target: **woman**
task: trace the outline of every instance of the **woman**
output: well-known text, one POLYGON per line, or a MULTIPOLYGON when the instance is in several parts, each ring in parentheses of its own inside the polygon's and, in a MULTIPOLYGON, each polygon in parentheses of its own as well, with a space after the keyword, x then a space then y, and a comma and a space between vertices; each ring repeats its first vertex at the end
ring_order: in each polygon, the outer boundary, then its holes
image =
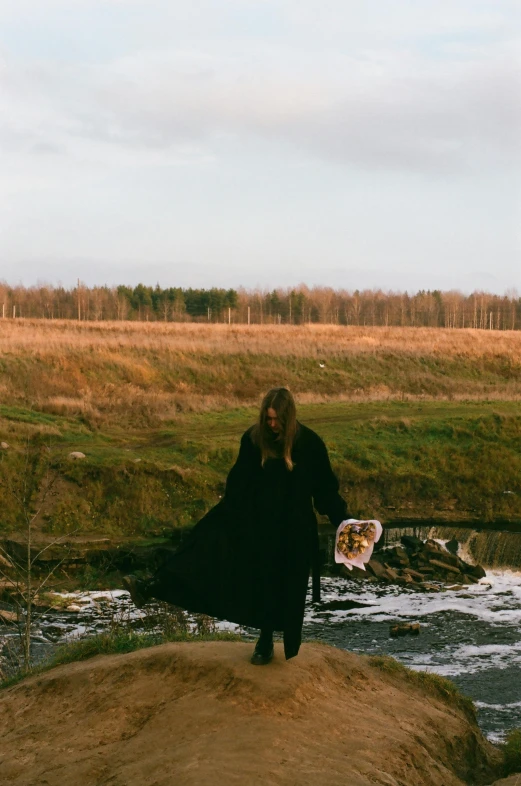
POLYGON ((313 506, 336 527, 347 517, 346 503, 339 494, 338 482, 331 468, 325 445, 317 434, 297 421, 294 398, 286 387, 269 390, 262 403, 258 422, 242 436, 239 455, 227 478, 224 498, 196 525, 183 545, 150 582, 139 582, 133 577, 126 577, 125 584, 137 606, 153 598, 174 604, 193 612, 201 612, 247 626, 259 628, 261 632, 251 660, 254 665, 266 665, 273 658, 273 630, 283 631, 285 659, 295 657, 299 651, 310 567, 313 572, 313 602, 320 600, 320 587, 317 522, 313 506))

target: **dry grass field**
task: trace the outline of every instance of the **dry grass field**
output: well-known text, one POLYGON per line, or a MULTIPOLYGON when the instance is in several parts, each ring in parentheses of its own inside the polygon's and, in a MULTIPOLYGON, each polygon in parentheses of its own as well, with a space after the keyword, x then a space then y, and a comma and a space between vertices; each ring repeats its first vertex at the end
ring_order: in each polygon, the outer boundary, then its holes
POLYGON ((139 349, 146 351, 171 349, 182 353, 212 353, 234 354, 241 353, 305 356, 311 355, 325 357, 344 353, 355 354, 366 352, 387 351, 477 357, 493 354, 507 355, 521 362, 521 331, 396 327, 365 327, 311 324, 299 326, 287 325, 238 325, 195 323, 151 322, 79 322, 67 320, 0 320, 0 353, 27 350, 34 352, 80 349, 112 350, 125 349, 139 349))
POLYGON ((519 400, 521 396, 521 332, 408 328, 368 328, 315 325, 297 326, 248 326, 163 323, 46 321, 42 320, 0 320, 0 404, 22 406, 42 412, 83 417, 92 426, 101 426, 105 422, 154 427, 182 412, 206 411, 257 404, 263 391, 274 385, 287 384, 302 404, 329 401, 444 400, 519 400))

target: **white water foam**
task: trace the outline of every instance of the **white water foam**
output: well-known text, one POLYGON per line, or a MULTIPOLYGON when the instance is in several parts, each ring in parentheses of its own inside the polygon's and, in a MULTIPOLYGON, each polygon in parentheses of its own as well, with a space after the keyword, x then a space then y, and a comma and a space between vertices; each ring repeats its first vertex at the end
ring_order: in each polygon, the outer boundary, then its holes
MULTIPOLYGON (((351 584, 347 585, 344 579, 335 578, 323 579, 322 586, 322 603, 341 600, 352 600, 368 604, 368 606, 344 611, 327 611, 328 617, 335 620, 351 617, 370 617, 376 621, 401 620, 422 617, 428 625, 428 615, 443 612, 454 612, 471 615, 494 625, 521 625, 521 571, 490 571, 486 578, 478 584, 455 590, 448 589, 436 594, 408 591, 389 586, 383 590, 379 586, 359 584, 356 588, 351 584)), ((308 605, 305 622, 313 623, 323 619, 323 611, 308 605)))
POLYGON ((387 652, 396 656, 410 667, 419 671, 432 671, 447 677, 462 677, 492 670, 518 669, 521 664, 521 572, 494 570, 478 584, 432 594, 395 587, 361 583, 357 585, 340 578, 324 578, 322 600, 326 606, 308 605, 304 624, 329 632, 327 640, 336 641, 339 645, 356 646, 353 636, 357 634, 360 651, 387 652), (422 633, 419 639, 409 639, 393 644, 381 631, 371 645, 364 634, 364 623, 385 623, 389 625, 403 621, 421 621, 422 633), (355 601, 366 605, 362 607, 343 610, 326 608, 330 601, 355 601))
MULTIPOLYGON (((130 599, 128 591, 118 589, 114 590, 103 590, 62 593, 54 593, 70 603, 70 608, 79 607, 73 611, 58 611, 56 617, 51 620, 55 630, 62 629, 63 633, 63 638, 68 640, 97 632, 110 626, 110 622, 119 622, 144 620, 149 616, 152 606, 144 610, 134 606, 130 599), (96 627, 92 627, 94 621, 99 623, 96 627)), ((223 620, 213 620, 213 625, 217 631, 238 633, 242 630, 237 624, 223 620)), ((197 626, 194 615, 185 612, 188 626, 193 629, 197 626)))
POLYGON ((510 712, 515 709, 521 709, 521 701, 512 703, 502 704, 491 704, 486 702, 480 701, 475 701, 475 706, 479 709, 491 709, 497 712, 510 712))
MULTIPOLYGON (((454 648, 448 648, 438 653, 438 658, 434 670, 443 676, 452 677, 488 672, 492 669, 506 669, 521 665, 521 641, 515 644, 501 645, 471 645, 454 648)), ((430 670, 432 659, 426 664, 424 655, 419 655, 417 663, 411 663, 411 667, 417 670, 430 670)))

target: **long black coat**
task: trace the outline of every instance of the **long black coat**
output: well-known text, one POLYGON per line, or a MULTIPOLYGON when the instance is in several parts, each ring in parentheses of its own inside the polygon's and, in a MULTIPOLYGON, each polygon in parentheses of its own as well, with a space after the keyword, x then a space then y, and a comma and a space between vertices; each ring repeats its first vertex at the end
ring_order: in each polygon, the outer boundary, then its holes
POLYGON ((309 573, 313 568, 313 601, 320 600, 317 521, 314 511, 327 515, 334 527, 347 517, 346 503, 339 494, 338 482, 332 470, 325 445, 315 432, 300 423, 291 456, 295 466, 290 473, 280 459, 269 459, 262 468, 260 449, 253 443, 250 429, 242 436, 239 455, 228 476, 223 499, 198 522, 187 539, 157 575, 153 587, 153 596, 195 612, 200 612, 247 626, 283 630, 286 659, 295 656, 299 651, 309 573), (270 477, 270 462, 278 462, 273 475, 273 488, 270 477), (268 505, 272 491, 275 495, 275 510, 268 505))

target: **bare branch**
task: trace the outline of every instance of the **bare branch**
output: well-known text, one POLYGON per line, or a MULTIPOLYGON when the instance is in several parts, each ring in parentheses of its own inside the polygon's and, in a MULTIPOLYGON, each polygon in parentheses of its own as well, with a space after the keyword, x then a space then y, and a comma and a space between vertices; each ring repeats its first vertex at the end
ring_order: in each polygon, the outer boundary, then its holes
POLYGON ((59 568, 63 569, 67 556, 66 549, 56 564, 46 570, 46 575, 35 580, 35 563, 52 547, 62 543, 67 538, 79 531, 79 527, 69 533, 55 537, 43 546, 40 541, 37 553, 32 555, 34 523, 41 514, 45 500, 59 477, 57 472, 52 471, 48 461, 43 474, 41 470, 42 452, 31 451, 31 447, 27 439, 25 447, 23 467, 17 478, 16 486, 9 478, 7 482, 0 480, 0 485, 7 490, 9 495, 17 504, 24 522, 25 536, 22 543, 23 555, 21 559, 14 557, 4 548, 0 546, 0 553, 4 552, 9 561, 10 573, 14 573, 14 579, 5 571, 0 571, 0 576, 4 575, 16 590, 16 595, 13 599, 18 616, 17 629, 21 644, 21 654, 20 662, 27 669, 31 664, 31 634, 35 621, 45 613, 45 603, 41 612, 36 612, 35 603, 38 595, 48 584, 59 568), (35 511, 31 506, 36 498, 38 506, 35 511))
POLYGON ((38 553, 32 560, 31 562, 32 566, 36 560, 48 549, 55 545, 59 544, 63 540, 73 535, 81 529, 79 527, 71 532, 61 536, 52 541, 43 548, 38 553))
POLYGON ((23 574, 24 570, 25 572, 25 567, 20 564, 17 560, 13 558, 11 561, 16 574, 18 575, 23 574))
POLYGON ((58 569, 64 563, 66 559, 64 556, 48 573, 41 583, 35 588, 34 596, 36 596, 40 591, 47 583, 53 576, 58 569))
POLYGON ((14 567, 14 562, 15 562, 14 558, 5 548, 0 545, 0 556, 3 556, 6 561, 13 567, 14 567))

